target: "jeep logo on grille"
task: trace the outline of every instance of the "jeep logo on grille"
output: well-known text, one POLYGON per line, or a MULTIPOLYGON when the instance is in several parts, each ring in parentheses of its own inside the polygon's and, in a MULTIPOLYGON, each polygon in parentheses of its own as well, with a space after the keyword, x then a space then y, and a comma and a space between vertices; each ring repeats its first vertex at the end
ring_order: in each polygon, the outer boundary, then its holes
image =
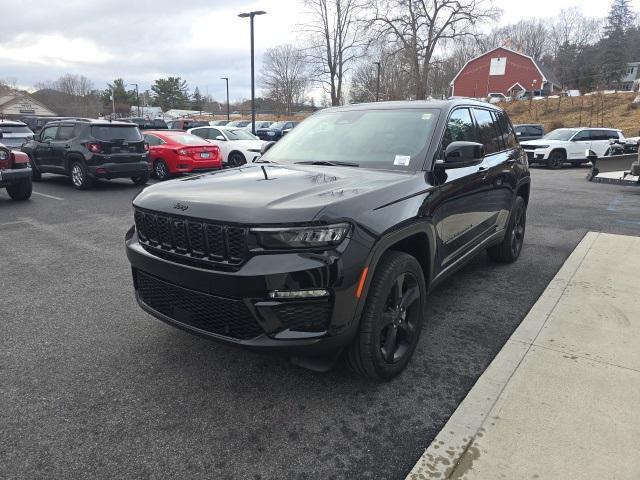
POLYGON ((173 208, 179 210, 184 211, 188 209, 190 207, 187 205, 185 205, 179 202, 173 205, 173 208))

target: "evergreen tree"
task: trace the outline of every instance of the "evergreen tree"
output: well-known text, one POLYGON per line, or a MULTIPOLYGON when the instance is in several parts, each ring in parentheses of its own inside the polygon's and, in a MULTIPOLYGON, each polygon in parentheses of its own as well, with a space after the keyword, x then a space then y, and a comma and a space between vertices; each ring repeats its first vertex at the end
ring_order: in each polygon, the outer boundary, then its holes
POLYGON ((608 86, 620 81, 626 72, 627 62, 630 61, 628 48, 629 38, 629 34, 633 26, 635 18, 630 6, 630 0, 612 0, 612 2, 604 29, 605 37, 602 42, 603 47, 601 61, 602 75, 602 79, 608 86))
POLYGON ((155 80, 154 84, 152 85, 151 89, 155 96, 154 101, 155 105, 160 106, 164 112, 171 109, 185 109, 189 104, 188 86, 187 82, 179 77, 168 77, 155 80))
POLYGON ((201 94, 198 87, 196 86, 191 98, 192 104, 194 110, 199 110, 199 111, 203 110, 204 100, 205 100, 203 96, 201 94))

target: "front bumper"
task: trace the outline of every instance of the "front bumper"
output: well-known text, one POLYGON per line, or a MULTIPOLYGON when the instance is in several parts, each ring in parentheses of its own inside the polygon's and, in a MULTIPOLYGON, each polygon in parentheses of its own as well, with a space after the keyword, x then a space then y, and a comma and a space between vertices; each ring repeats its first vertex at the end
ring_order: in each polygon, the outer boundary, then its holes
POLYGON ((248 348, 312 356, 338 350, 351 342, 358 328, 358 322, 354 318, 358 302, 355 294, 360 273, 366 257, 366 251, 355 242, 349 242, 349 257, 334 251, 319 253, 296 253, 261 255, 253 256, 236 271, 222 271, 182 264, 147 251, 139 242, 136 232, 132 227, 126 238, 127 255, 132 266, 137 301, 143 309, 160 320, 189 332, 227 343, 248 348), (297 300, 275 300, 269 297, 270 291, 325 289, 330 291, 330 296, 297 300), (342 258, 353 258, 352 264, 346 265, 342 258))
POLYGON ((31 179, 32 173, 31 168, 21 168, 23 169, 0 170, 0 187, 12 186, 19 183, 23 181, 27 181, 31 179))

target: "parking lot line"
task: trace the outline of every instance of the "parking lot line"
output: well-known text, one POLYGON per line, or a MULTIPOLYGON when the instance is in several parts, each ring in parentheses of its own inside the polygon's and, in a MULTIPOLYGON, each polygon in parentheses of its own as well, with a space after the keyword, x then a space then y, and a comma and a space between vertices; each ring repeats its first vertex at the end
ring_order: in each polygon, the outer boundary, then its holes
POLYGON ((32 191, 32 193, 38 195, 48 198, 60 201, 63 201, 64 199, 60 197, 55 196, 42 193, 34 191, 32 191))

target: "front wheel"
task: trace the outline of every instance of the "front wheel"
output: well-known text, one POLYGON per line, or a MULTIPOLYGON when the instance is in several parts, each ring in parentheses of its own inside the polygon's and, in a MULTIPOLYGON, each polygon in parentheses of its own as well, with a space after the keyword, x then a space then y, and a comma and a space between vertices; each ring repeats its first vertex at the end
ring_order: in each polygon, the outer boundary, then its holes
POLYGON ((487 249, 488 256, 495 261, 503 263, 514 263, 518 258, 522 249, 524 239, 526 224, 526 203, 523 197, 518 196, 513 206, 506 233, 502 242, 487 249))
POLYGON ((232 168, 239 167, 245 164, 246 164, 246 160, 243 154, 242 154, 238 152, 234 152, 229 155, 228 162, 227 162, 229 167, 232 168))
POLYGON ((380 260, 370 286, 360 324, 359 332, 347 352, 347 362, 354 371, 362 376, 377 380, 390 380, 402 372, 411 358, 416 347, 424 320, 426 289, 423 273, 419 262, 412 256, 402 252, 388 251, 380 260))
POLYGON ((558 169, 562 167, 566 159, 564 154, 563 153, 558 151, 555 151, 550 154, 547 164, 549 168, 554 169, 558 169))
POLYGON ((27 200, 31 197, 32 191, 32 182, 30 178, 27 178, 27 180, 24 180, 17 184, 11 185, 6 187, 7 192, 12 199, 12 200, 21 201, 27 200))

